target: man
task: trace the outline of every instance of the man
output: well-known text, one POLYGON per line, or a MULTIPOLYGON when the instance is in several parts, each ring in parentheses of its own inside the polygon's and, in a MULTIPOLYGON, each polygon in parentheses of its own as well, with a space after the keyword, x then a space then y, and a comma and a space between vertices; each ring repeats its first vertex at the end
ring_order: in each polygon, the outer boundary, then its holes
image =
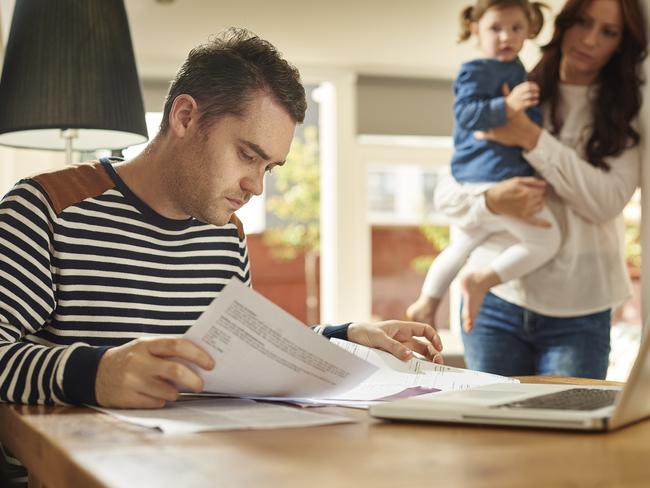
MULTIPOLYGON (((218 366, 199 346, 178 337, 191 325, 233 275, 250 284, 247 248, 242 227, 234 212, 262 190, 265 173, 284 164, 297 123, 302 123, 307 103, 297 70, 279 56, 273 46, 243 30, 232 30, 212 43, 193 49, 171 85, 159 133, 140 156, 122 164, 104 160, 43 174, 20 181, 0 203, 0 401, 24 403, 95 404, 107 407, 156 408, 178 398, 177 384, 195 392, 202 391, 202 379, 174 357, 207 370, 218 366)), ((440 362, 441 343, 432 327, 419 323, 390 321, 381 323, 315 327, 316 332, 384 349, 405 360, 415 351, 440 362)))
MULTIPOLYGON (((107 407, 156 408, 178 398, 177 384, 197 393, 203 386, 200 377, 175 357, 207 370, 218 366, 202 348, 178 337, 193 323, 233 275, 250 285, 248 256, 243 228, 234 213, 254 195, 262 194, 264 174, 284 164, 297 123, 302 123, 307 104, 297 70, 279 56, 273 46, 243 30, 232 30, 211 43, 192 50, 171 85, 159 133, 139 157, 121 164, 106 160, 72 167, 22 180, 0 201, 0 401, 35 404, 96 404, 107 407)), ((339 326, 316 326, 315 331, 329 337, 339 337, 388 351, 407 360, 414 350, 440 363, 441 342, 431 325, 409 322, 388 321, 375 324, 352 323, 339 326)), ((18 467, 18 461, 2 450, 7 466, 18 467)))

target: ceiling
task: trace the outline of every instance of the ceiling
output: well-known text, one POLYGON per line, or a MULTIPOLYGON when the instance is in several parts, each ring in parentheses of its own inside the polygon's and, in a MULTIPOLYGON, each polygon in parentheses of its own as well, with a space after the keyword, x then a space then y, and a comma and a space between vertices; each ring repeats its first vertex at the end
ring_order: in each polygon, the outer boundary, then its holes
MULTIPOLYGON (((274 43, 285 56, 300 68, 319 67, 350 69, 358 73, 394 76, 452 78, 462 60, 477 56, 476 49, 471 41, 462 45, 456 43, 459 12, 466 2, 454 0, 319 0, 177 0, 163 4, 150 0, 126 0, 136 56, 142 78, 166 78, 177 69, 191 47, 207 40, 209 36, 230 26, 246 27, 274 43)), ((524 57, 534 62, 537 50, 531 43, 524 57)), ((547 4, 559 7, 565 0, 550 0, 547 4)))
MULTIPOLYGON (((164 2, 153 0, 125 0, 140 76, 145 79, 170 79, 193 45, 204 42, 212 35, 230 26, 246 27, 275 44, 285 57, 302 69, 344 69, 367 75, 443 78, 453 78, 460 62, 478 55, 472 41, 460 45, 456 44, 458 13, 467 2, 455 0, 319 0, 176 0, 164 2)), ((4 39, 8 30, 8 18, 16 0, 0 0, 0 14, 4 39)), ((532 42, 521 56, 529 66, 535 61, 537 50, 532 42)), ((564 0, 546 0, 555 13, 564 0)), ((548 28, 540 38, 548 36, 548 28)))

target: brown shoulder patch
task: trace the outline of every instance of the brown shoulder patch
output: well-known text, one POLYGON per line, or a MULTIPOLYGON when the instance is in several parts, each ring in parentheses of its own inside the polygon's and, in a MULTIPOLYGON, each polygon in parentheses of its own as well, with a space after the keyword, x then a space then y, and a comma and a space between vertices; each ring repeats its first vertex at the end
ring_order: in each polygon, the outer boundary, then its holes
POLYGON ((68 207, 87 199, 101 194, 114 186, 114 182, 98 160, 93 162, 71 165, 63 168, 31 177, 42 186, 52 203, 54 211, 58 214, 68 207))
POLYGON ((243 240, 245 236, 245 231, 244 233, 243 225, 239 218, 233 213, 229 222, 234 224, 237 226, 238 234, 240 240, 243 240))

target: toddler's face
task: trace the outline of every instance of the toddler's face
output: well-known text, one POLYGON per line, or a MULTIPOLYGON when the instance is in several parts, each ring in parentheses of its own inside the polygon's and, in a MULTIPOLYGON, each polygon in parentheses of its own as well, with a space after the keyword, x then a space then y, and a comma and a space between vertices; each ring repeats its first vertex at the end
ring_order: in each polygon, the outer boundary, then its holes
POLYGON ((472 25, 472 31, 478 38, 480 48, 487 57, 497 59, 501 61, 511 61, 515 59, 523 46, 524 42, 529 36, 529 22, 524 11, 519 7, 513 6, 499 9, 495 8, 488 9, 478 21, 472 25))

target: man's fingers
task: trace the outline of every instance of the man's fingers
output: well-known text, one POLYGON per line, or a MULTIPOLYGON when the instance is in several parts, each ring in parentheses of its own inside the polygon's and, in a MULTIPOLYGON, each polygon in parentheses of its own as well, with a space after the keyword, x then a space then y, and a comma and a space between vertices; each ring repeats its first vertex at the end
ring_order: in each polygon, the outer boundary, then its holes
POLYGON ((153 399, 167 401, 177 401, 179 394, 177 388, 170 383, 161 379, 150 378, 140 386, 139 391, 142 394, 153 399))
POLYGON ((402 360, 410 360, 413 356, 411 350, 401 343, 393 339, 386 335, 385 334, 380 342, 376 347, 380 349, 384 350, 392 354, 396 357, 402 360))
POLYGON ((420 339, 414 336, 411 340, 405 341, 401 343, 413 351, 418 353, 430 360, 432 360, 439 352, 428 340, 420 339))
POLYGON ((156 367, 157 375, 158 376, 174 385, 184 386, 195 392, 200 392, 203 388, 203 380, 193 371, 188 367, 181 363, 169 360, 159 360, 162 362, 156 367))
POLYGON ((158 398, 151 397, 145 394, 134 392, 127 397, 123 399, 118 405, 106 405, 107 408, 128 408, 151 409, 157 409, 165 406, 165 400, 158 398))
POLYGON ((214 361, 208 353, 198 346, 185 339, 179 338, 170 338, 168 339, 163 338, 152 340, 147 344, 149 352, 154 355, 163 358, 167 358, 176 357, 198 366, 206 370, 210 370, 214 368, 214 361))
POLYGON ((428 360, 439 364, 443 364, 443 358, 441 353, 428 341, 422 338, 414 338, 410 341, 404 342, 403 344, 410 349, 415 352, 421 355, 428 360))
POLYGON ((165 401, 161 398, 157 398, 151 397, 142 393, 136 393, 126 406, 125 404, 123 408, 163 408, 165 405, 165 401))
POLYGON ((397 335, 397 339, 405 341, 409 340, 415 336, 424 337, 434 346, 437 351, 441 351, 443 348, 442 343, 434 327, 428 324, 419 322, 408 322, 401 326, 397 335))
POLYGON ((421 334, 417 334, 427 338, 435 348, 439 352, 443 350, 443 345, 441 340, 437 332, 434 327, 427 325, 429 324, 424 324, 425 326, 421 334))

